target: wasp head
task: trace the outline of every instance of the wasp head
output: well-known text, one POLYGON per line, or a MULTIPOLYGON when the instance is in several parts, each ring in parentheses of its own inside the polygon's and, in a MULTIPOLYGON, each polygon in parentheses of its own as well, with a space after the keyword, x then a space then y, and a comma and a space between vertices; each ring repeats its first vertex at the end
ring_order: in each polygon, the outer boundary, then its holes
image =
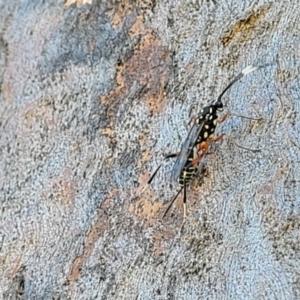
POLYGON ((214 102, 216 103, 211 106, 214 106, 215 109, 219 111, 223 111, 223 103, 220 101, 216 101, 218 102, 214 102))

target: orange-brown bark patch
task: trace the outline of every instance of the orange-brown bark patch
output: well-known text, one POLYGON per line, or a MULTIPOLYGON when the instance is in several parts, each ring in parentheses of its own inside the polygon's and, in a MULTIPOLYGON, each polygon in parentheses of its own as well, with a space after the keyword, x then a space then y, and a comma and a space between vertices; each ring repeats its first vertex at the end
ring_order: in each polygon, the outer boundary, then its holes
POLYGON ((140 84, 146 90, 145 99, 151 112, 158 112, 162 110, 166 104, 166 100, 165 86, 167 83, 169 75, 169 66, 171 59, 170 52, 164 50, 159 39, 150 31, 149 31, 143 38, 140 44, 135 47, 135 54, 130 61, 129 73, 132 77, 136 74, 140 84))
POLYGON ((256 12, 252 12, 252 14, 245 19, 243 19, 237 22, 230 30, 225 33, 221 39, 224 46, 225 47, 227 47, 234 39, 240 44, 247 42, 250 38, 250 36, 260 19, 262 19, 265 15, 269 9, 269 6, 263 6, 260 10, 256 12))
POLYGON ((104 214, 100 213, 99 213, 97 222, 92 226, 87 236, 84 247, 83 253, 74 260, 71 272, 69 276, 68 277, 68 281, 75 281, 79 279, 80 275, 80 271, 82 266, 90 256, 94 248, 95 244, 95 243, 99 238, 109 227, 109 223, 107 218, 104 214))
POLYGON ((149 160, 152 156, 149 150, 145 150, 143 151, 142 152, 142 156, 141 160, 138 161, 137 168, 141 168, 145 162, 149 160))
POLYGON ((144 192, 144 193, 143 197, 140 197, 138 201, 135 202, 130 204, 129 208, 129 212, 136 215, 140 218, 145 219, 151 223, 158 215, 158 213, 162 206, 162 203, 158 202, 152 203, 154 202, 147 200, 149 199, 153 199, 154 194, 153 192, 148 190, 149 191, 144 192))
POLYGON ((112 17, 111 23, 113 28, 118 29, 122 27, 126 18, 135 8, 134 2, 133 2, 129 0, 123 0, 119 5, 111 4, 107 4, 109 9, 106 14, 112 17))
POLYGON ((110 189, 106 195, 105 194, 105 199, 104 199, 102 204, 101 205, 101 209, 105 209, 104 210, 108 209, 112 207, 111 202, 111 200, 119 197, 119 193, 118 189, 111 189, 111 191, 110 189))
POLYGON ((100 101, 104 104, 108 105, 108 117, 111 121, 110 126, 111 127, 116 114, 118 105, 129 93, 131 88, 135 85, 137 90, 136 97, 139 101, 143 101, 148 105, 150 112, 157 112, 163 109, 167 101, 165 90, 169 75, 170 55, 169 51, 165 51, 160 41, 151 30, 147 30, 141 41, 134 49, 133 55, 126 61, 121 62, 117 68, 116 81, 117 87, 106 95, 100 97, 100 101))
POLYGON ((138 16, 136 19, 135 23, 134 23, 129 31, 130 38, 138 35, 142 35, 146 30, 143 22, 143 18, 142 16, 138 16))
POLYGON ((143 188, 144 188, 148 181, 150 177, 149 178, 149 173, 147 172, 145 173, 141 173, 139 177, 140 191, 138 192, 141 192, 143 188))
POLYGON ((118 196, 119 192, 117 189, 111 189, 106 196, 101 206, 101 209, 99 209, 98 216, 96 223, 91 227, 86 239, 85 242, 83 253, 74 260, 71 272, 68 277, 68 281, 77 281, 80 276, 80 271, 82 266, 89 258, 94 248, 95 244, 100 237, 109 229, 109 220, 107 216, 103 211, 107 210, 111 208, 111 199, 118 196))
POLYGON ((102 131, 101 131, 103 135, 107 135, 107 136, 112 138, 113 136, 114 138, 115 133, 116 132, 112 129, 108 127, 104 128, 103 127, 102 131))
POLYGON ((25 104, 23 109, 24 111, 23 117, 24 125, 26 125, 30 127, 37 123, 42 122, 47 125, 50 129, 54 127, 55 123, 53 115, 53 109, 50 103, 47 104, 44 100, 44 104, 41 100, 38 105, 37 105, 33 103, 29 103, 25 104))

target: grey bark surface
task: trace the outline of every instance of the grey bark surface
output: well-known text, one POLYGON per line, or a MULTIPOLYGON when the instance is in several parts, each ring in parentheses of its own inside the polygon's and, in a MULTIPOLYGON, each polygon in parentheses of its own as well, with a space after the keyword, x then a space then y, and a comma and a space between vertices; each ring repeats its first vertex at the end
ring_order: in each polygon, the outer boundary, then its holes
POLYGON ((194 1, 190 0, 144 1, 99 1, 78 7, 74 4, 65 8, 63 1, 0 1, 0 46, 0 195, 1 207, 0 230, 0 299, 300 299, 300 92, 299 88, 300 38, 300 1, 194 1), (249 64, 261 64, 271 62, 271 66, 250 74, 229 90, 224 99, 229 111, 263 120, 250 120, 231 115, 218 128, 218 134, 225 133, 227 137, 213 145, 202 163, 205 170, 196 177, 188 191, 188 217, 182 228, 182 197, 178 198, 166 218, 161 219, 165 209, 180 187, 170 181, 171 161, 165 163, 147 191, 138 197, 141 189, 166 154, 179 151, 189 129, 188 122, 201 108, 215 99, 234 76, 249 64), (245 147, 262 150, 257 153, 238 148, 232 140, 245 147))

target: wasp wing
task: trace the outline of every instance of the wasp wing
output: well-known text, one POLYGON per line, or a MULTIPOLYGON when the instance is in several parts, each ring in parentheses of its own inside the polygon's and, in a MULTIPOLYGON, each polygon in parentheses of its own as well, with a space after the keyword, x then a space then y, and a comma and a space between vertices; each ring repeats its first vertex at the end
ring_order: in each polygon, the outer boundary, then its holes
POLYGON ((187 162, 187 160, 200 134, 206 120, 206 118, 205 117, 199 125, 196 121, 195 121, 192 127, 189 132, 188 136, 182 146, 180 154, 177 159, 173 167, 171 174, 171 180, 173 181, 177 181, 181 174, 187 162))

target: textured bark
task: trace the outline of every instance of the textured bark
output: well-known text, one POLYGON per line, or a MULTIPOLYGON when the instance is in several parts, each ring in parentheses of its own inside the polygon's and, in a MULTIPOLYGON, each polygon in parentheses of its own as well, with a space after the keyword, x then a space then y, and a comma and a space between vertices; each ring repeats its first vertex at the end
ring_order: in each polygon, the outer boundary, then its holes
POLYGON ((300 101, 299 90, 300 38, 299 1, 214 1, 171 0, 161 1, 98 1, 92 4, 64 6, 64 2, 50 1, 2 1, 0 12, 0 63, 1 67, 0 122, 0 191, 1 208, 0 231, 0 294, 3 299, 300 299, 300 293, 300 150, 300 101), (262 122, 231 116, 217 128, 245 147, 262 149, 257 153, 239 149, 228 136, 211 147, 212 154, 205 157, 203 164, 206 171, 199 174, 188 190, 188 217, 182 229, 182 205, 180 196, 166 218, 161 220, 166 207, 179 188, 176 184, 170 185, 171 161, 164 164, 148 191, 136 197, 165 154, 178 151, 188 131, 188 121, 205 105, 214 100, 233 77, 247 65, 273 62, 273 65, 245 77, 223 97, 229 111, 244 115, 263 118, 262 122))

